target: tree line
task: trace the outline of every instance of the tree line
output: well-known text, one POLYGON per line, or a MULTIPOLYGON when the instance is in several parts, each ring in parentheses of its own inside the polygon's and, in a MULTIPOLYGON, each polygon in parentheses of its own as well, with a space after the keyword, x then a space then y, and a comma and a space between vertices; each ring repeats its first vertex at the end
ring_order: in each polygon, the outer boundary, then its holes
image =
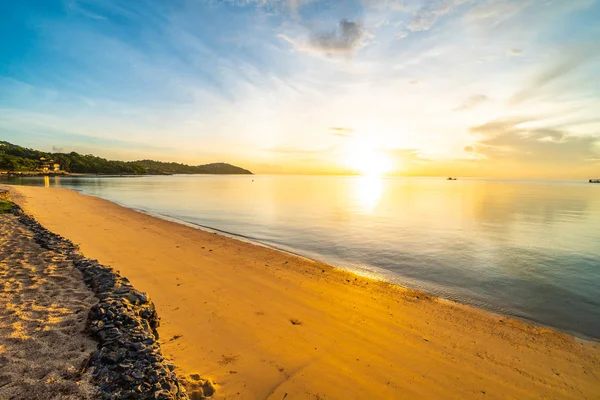
POLYGON ((130 161, 131 162, 109 160, 89 154, 83 155, 76 152, 64 153, 48 153, 15 145, 4 141, 0 141, 0 170, 15 172, 31 172, 39 170, 42 163, 39 159, 44 158, 48 161, 59 164, 61 170, 71 173, 98 174, 123 175, 166 174, 251 174, 250 171, 225 163, 217 163, 194 166, 172 162, 168 163, 150 160, 130 161))

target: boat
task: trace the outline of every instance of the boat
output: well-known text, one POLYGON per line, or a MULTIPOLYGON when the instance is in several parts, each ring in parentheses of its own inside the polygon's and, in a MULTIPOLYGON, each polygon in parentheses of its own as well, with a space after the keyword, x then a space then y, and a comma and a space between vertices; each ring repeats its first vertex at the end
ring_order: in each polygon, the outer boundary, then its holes
POLYGON ((457 180, 457 178, 453 177, 455 178, 451 177, 448 177, 447 180, 457 180))
POLYGON ((589 183, 600 183, 600 179, 589 179, 589 183))

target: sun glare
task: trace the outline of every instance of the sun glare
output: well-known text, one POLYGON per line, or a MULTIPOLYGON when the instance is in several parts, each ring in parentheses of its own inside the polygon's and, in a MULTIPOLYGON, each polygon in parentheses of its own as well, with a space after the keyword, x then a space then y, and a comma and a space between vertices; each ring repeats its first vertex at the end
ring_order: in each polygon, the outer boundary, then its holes
POLYGON ((346 150, 344 156, 346 165, 354 171, 362 175, 369 176, 380 176, 390 172, 392 168, 392 164, 388 155, 378 146, 365 140, 352 143, 346 150))
POLYGON ((382 195, 383 187, 382 178, 377 175, 365 175, 353 178, 354 190, 354 196, 357 206, 364 212, 370 213, 378 205, 382 195))

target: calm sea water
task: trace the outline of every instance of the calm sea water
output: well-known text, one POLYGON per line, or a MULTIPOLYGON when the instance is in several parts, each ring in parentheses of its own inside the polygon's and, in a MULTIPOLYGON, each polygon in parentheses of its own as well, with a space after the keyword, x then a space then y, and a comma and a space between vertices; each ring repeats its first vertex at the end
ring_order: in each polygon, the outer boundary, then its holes
MULTIPOLYGON (((366 275, 391 281, 447 298, 535 321, 574 333, 600 338, 600 185, 560 181, 465 180, 447 181, 443 179, 288 176, 154 176, 150 177, 102 177, 52 178, 45 184, 75 189, 133 208, 197 225, 217 229, 366 275)), ((23 178, 17 183, 43 185, 43 178, 23 178)))

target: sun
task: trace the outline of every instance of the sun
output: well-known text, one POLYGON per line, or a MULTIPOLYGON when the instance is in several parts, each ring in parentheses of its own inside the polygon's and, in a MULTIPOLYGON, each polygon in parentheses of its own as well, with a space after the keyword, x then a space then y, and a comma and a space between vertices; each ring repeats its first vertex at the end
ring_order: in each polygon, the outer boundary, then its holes
POLYGON ((344 164, 355 172, 367 176, 380 176, 390 172, 392 168, 392 164, 388 155, 378 146, 374 143, 367 140, 357 140, 347 146, 344 152, 344 164))

